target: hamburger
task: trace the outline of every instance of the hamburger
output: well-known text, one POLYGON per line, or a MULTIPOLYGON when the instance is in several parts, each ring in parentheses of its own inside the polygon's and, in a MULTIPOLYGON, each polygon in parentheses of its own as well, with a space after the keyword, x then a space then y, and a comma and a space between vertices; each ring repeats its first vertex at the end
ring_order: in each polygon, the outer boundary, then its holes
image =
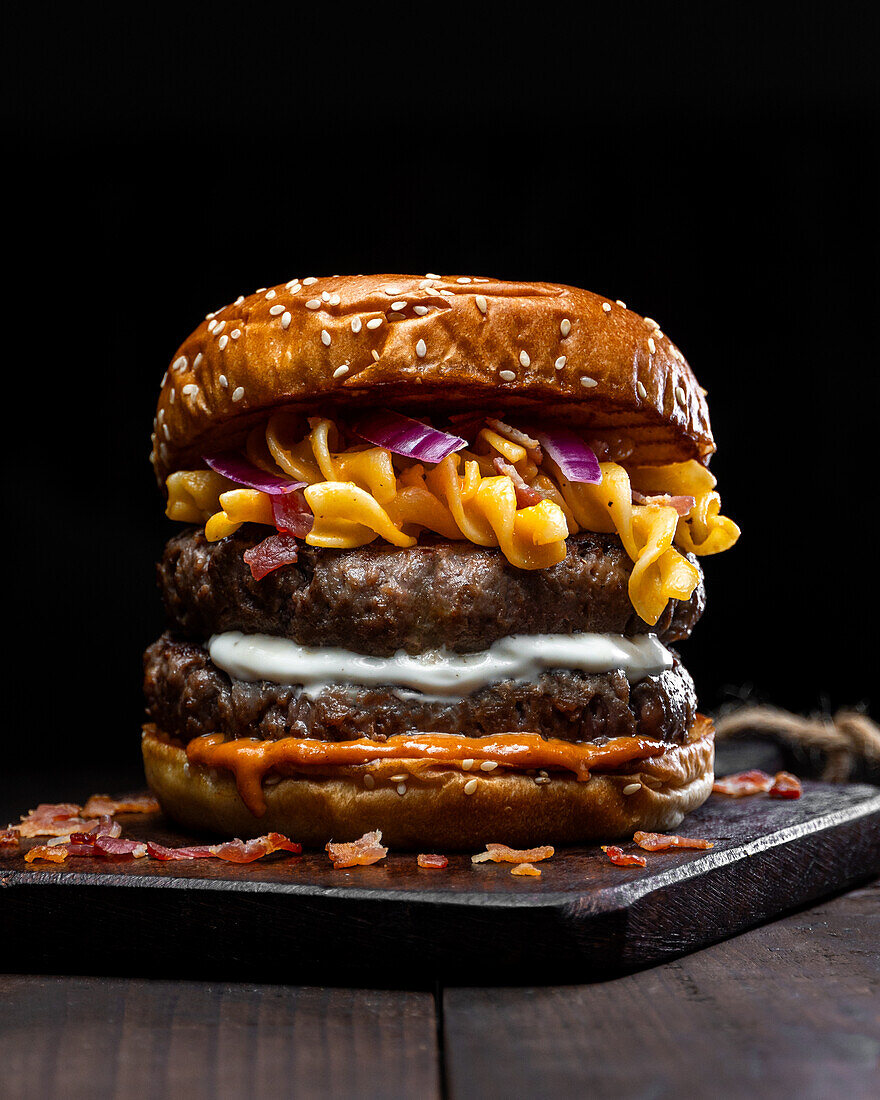
POLYGON ((723 514, 708 463, 715 449, 705 397, 683 355, 653 321, 608 298, 568 286, 466 277, 380 275, 298 279, 239 298, 206 318, 178 350, 162 382, 150 456, 172 520, 186 524, 171 536, 157 570, 169 627, 144 656, 147 717, 142 744, 147 779, 167 815, 190 828, 250 837, 276 829, 312 846, 377 830, 396 848, 456 849, 497 841, 519 846, 586 841, 672 828, 709 796, 713 778, 713 731, 674 645, 690 636, 706 603, 699 557, 729 548, 740 532, 723 514))

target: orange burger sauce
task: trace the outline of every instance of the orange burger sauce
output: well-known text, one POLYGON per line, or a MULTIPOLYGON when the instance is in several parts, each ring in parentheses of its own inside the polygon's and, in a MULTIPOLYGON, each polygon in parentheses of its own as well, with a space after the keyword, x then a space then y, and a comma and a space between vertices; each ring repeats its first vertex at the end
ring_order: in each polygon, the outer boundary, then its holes
POLYGON ((204 735, 189 742, 186 747, 187 759, 194 764, 225 769, 233 772, 241 798, 254 816, 261 816, 266 809, 261 780, 271 768, 289 766, 295 767, 360 765, 387 759, 427 759, 439 765, 460 767, 462 760, 488 761, 519 768, 553 768, 571 771, 579 781, 590 779, 590 768, 612 769, 631 762, 662 754, 670 748, 668 744, 640 737, 618 737, 601 746, 544 738, 532 732, 477 738, 448 735, 414 734, 394 736, 383 742, 362 739, 342 742, 330 742, 290 737, 275 741, 257 741, 246 739, 225 740, 218 734, 204 735))

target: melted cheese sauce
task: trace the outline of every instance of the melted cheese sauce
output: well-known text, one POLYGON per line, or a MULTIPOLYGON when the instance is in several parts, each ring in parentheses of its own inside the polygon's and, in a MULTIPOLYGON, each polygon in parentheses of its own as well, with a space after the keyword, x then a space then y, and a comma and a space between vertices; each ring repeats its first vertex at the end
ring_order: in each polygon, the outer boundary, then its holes
POLYGON ((449 700, 468 695, 499 681, 535 682, 546 670, 561 669, 592 673, 623 672, 631 683, 672 668, 673 658, 655 635, 572 634, 514 635, 497 641, 485 651, 463 655, 442 648, 411 656, 402 650, 389 657, 373 657, 336 647, 306 647, 286 638, 260 634, 248 635, 234 631, 212 636, 207 647, 212 661, 232 678, 250 682, 266 681, 286 685, 301 685, 305 694, 315 696, 330 686, 390 687, 402 692, 417 692, 431 700, 449 700))

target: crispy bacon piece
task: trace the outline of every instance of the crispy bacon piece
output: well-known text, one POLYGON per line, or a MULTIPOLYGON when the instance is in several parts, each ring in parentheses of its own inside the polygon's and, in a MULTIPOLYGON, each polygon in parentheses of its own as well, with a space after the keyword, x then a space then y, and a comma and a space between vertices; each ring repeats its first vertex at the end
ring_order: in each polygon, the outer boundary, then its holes
POLYGON ((265 836, 253 839, 246 842, 237 839, 211 846, 211 854, 216 857, 233 863, 249 863, 277 851, 282 850, 298 854, 302 851, 301 845, 290 840, 282 834, 275 832, 271 832, 265 836))
POLYGON ((773 784, 773 778, 761 770, 754 769, 748 771, 727 776, 722 779, 716 779, 713 785, 713 793, 726 795, 732 797, 741 797, 769 791, 773 784))
POLYGON ((632 489, 632 503, 642 505, 656 505, 673 508, 679 516, 685 517, 695 507, 695 498, 691 496, 662 494, 654 495, 645 495, 632 489))
POLYGON ((419 867, 431 869, 445 869, 448 865, 448 858, 440 854, 419 854, 417 857, 417 863, 419 867))
POLYGON ((299 538, 305 538, 311 530, 314 523, 314 516, 300 488, 289 493, 272 495, 272 508, 275 525, 279 532, 283 532, 299 538))
POLYGON ((147 855, 147 847, 146 843, 119 837, 114 837, 106 835, 98 835, 92 847, 94 855, 112 858, 121 857, 142 858, 147 855))
POLYGON ((0 831, 0 854, 9 854, 20 850, 20 840, 18 831, 14 827, 10 827, 0 831))
POLYGON ((30 849, 25 855, 25 861, 31 863, 37 860, 44 860, 55 863, 63 863, 68 857, 67 845, 37 845, 30 849))
POLYGON ((298 560, 298 546, 296 538, 292 535, 284 532, 269 536, 254 547, 243 552, 243 560, 249 565, 252 576, 257 582, 275 570, 298 560))
POLYGON ((325 847, 335 869, 373 864, 387 857, 388 848, 381 846, 381 832, 377 830, 364 835, 356 841, 344 843, 329 842, 325 847))
POLYGON ((106 816, 113 816, 120 813, 151 813, 158 812, 160 808, 158 801, 151 795, 145 794, 123 799, 114 799, 107 795, 97 794, 90 797, 83 808, 82 815, 87 818, 94 818, 106 816))
POLYGON ((78 804, 40 804, 21 818, 21 823, 16 827, 22 839, 43 836, 65 836, 75 832, 82 832, 94 823, 80 816, 82 809, 78 804))
POLYGON ((783 771, 776 773, 773 784, 769 790, 769 797, 781 799, 796 799, 801 797, 802 793, 802 787, 799 779, 791 773, 783 771))
POLYGON ((606 853, 610 861, 617 866, 625 867, 636 866, 645 867, 647 862, 645 857, 633 854, 627 854, 618 846, 602 846, 602 850, 606 853))
POLYGON ((214 854, 209 846, 199 846, 175 848, 170 848, 148 841, 147 846, 148 857, 163 861, 188 860, 204 858, 212 858, 214 854))
POLYGON ((710 849, 714 847, 714 842, 702 839, 684 837, 677 835, 669 835, 639 831, 636 831, 633 838, 636 844, 641 848, 648 851, 658 851, 672 848, 691 849, 710 849))
POLYGON ((498 474, 508 476, 512 481, 515 489, 517 508, 523 508, 538 504, 549 495, 543 491, 529 486, 514 466, 501 457, 495 457, 492 462, 498 474))
POLYGON ((471 856, 472 863, 479 863, 491 860, 496 863, 503 862, 522 864, 536 862, 553 857, 555 849, 551 846, 543 846, 527 850, 515 850, 505 845, 496 843, 488 843, 486 852, 471 856))
POLYGON ((525 863, 519 863, 512 867, 510 874, 518 876, 540 876, 542 872, 539 868, 534 867, 532 863, 527 862, 525 863))

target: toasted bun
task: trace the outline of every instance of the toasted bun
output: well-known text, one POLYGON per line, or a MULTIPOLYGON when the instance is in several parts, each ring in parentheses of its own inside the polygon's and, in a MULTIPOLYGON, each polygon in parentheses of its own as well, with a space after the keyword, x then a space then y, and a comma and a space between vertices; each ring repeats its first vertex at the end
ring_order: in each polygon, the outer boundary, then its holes
POLYGON ((663 755, 638 762, 627 774, 594 774, 588 781, 554 775, 548 783, 537 784, 533 777, 513 772, 480 774, 474 794, 465 794, 465 784, 474 777, 457 769, 431 772, 427 777, 412 776, 402 796, 389 776, 407 771, 408 760, 388 760, 376 765, 334 769, 334 775, 312 778, 300 775, 263 785, 267 809, 263 817, 254 817, 243 803, 229 771, 189 765, 183 748, 148 731, 143 736, 143 753, 147 780, 167 815, 189 829, 245 838, 277 830, 309 847, 321 847, 330 840, 349 841, 378 828, 391 848, 447 851, 481 847, 491 841, 519 847, 586 842, 632 835, 635 830, 664 831, 677 827, 686 814, 706 801, 713 783, 714 731, 710 720, 698 715, 688 744, 672 747, 663 755), (367 791, 362 780, 369 771, 376 786, 367 791), (626 795, 623 790, 634 783, 641 783, 639 791, 626 795))
POLYGON ((641 463, 666 463, 694 458, 704 462, 715 449, 705 397, 681 352, 656 326, 619 303, 584 290, 548 283, 521 283, 472 278, 376 275, 324 278, 263 289, 208 316, 178 350, 164 380, 155 420, 153 461, 160 483, 174 470, 198 465, 201 454, 240 443, 247 429, 273 407, 290 404, 307 412, 354 406, 541 409, 541 416, 609 433, 623 455, 641 463))

